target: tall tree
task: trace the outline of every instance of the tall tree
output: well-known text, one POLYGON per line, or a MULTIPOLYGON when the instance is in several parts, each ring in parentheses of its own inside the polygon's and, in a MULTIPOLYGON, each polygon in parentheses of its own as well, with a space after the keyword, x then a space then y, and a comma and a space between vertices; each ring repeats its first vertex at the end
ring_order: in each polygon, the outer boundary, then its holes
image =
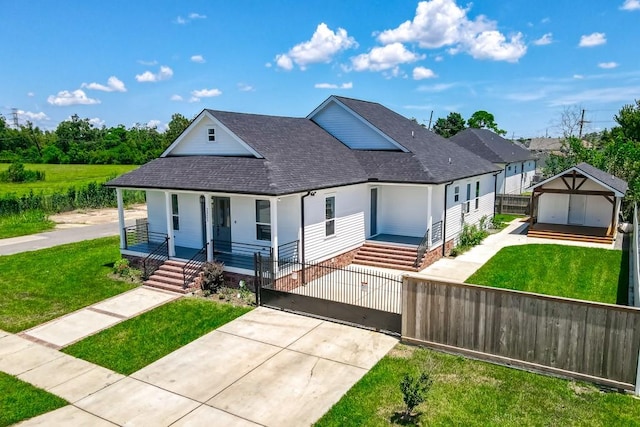
POLYGON ((165 132, 165 142, 167 146, 173 143, 178 136, 189 126, 190 120, 181 114, 175 112, 172 116, 167 128, 165 132))
POLYGON ((485 128, 491 130, 499 135, 505 135, 506 131, 499 128, 495 121, 494 115, 484 110, 480 110, 473 113, 471 117, 468 119, 467 124, 469 128, 485 128))
POLYGON ((435 123, 433 127, 433 131, 437 134, 442 136, 448 138, 458 133, 466 128, 464 119, 460 113, 452 112, 448 114, 446 118, 438 118, 435 123))

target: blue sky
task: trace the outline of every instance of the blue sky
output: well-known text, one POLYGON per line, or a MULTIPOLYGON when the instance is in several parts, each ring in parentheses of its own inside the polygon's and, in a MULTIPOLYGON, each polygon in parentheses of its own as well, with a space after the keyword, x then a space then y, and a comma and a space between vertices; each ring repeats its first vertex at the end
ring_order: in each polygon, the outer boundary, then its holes
POLYGON ((613 126, 612 118, 621 106, 640 98, 640 0, 482 1, 471 3, 451 0, 409 1, 390 0, 224 1, 90 1, 4 1, 0 18, 0 113, 9 119, 13 108, 18 108, 21 123, 29 120, 47 130, 76 113, 99 126, 146 124, 164 127, 174 112, 191 118, 204 108, 277 115, 305 116, 331 94, 377 101, 402 114, 427 123, 432 109, 434 120, 456 110, 466 118, 479 109, 493 113, 499 126, 515 137, 556 135, 561 112, 568 108, 585 108, 589 131, 613 126))

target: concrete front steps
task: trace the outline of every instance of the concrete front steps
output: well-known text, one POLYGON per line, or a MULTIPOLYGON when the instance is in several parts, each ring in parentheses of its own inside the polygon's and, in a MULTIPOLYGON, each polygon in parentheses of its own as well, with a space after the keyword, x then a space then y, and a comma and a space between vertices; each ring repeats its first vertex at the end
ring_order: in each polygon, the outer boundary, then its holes
POLYGON ((535 230, 529 229, 527 236, 533 238, 541 238, 559 240, 564 240, 593 243, 606 244, 613 244, 613 236, 594 236, 574 234, 545 230, 535 230))
MULTIPOLYGON (((185 290, 184 281, 183 269, 186 263, 184 262, 170 259, 164 262, 144 283, 144 285, 155 288, 181 293, 187 293, 189 289, 189 285, 185 290)), ((188 269, 188 272, 196 273, 195 278, 202 268, 202 264, 200 263, 188 269)))
POLYGON ((355 264, 385 268, 408 271, 417 271, 418 269, 414 267, 417 255, 418 248, 413 246, 408 246, 396 245, 388 243, 366 241, 364 245, 360 247, 355 256, 353 262, 355 264))

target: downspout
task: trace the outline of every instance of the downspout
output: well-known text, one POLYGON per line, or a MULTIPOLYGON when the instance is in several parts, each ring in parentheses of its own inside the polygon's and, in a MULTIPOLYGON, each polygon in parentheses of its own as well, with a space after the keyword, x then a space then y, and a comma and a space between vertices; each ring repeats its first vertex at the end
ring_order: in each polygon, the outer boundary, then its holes
MULTIPOLYGON (((494 196, 493 213, 494 217, 496 214, 496 204, 497 186, 497 176, 502 172, 500 172, 493 174, 494 178, 494 196)), ((506 177, 506 172, 505 175, 506 177)))
POLYGON ((446 236, 447 214, 447 203, 448 187, 453 184, 454 181, 452 181, 446 184, 445 183, 444 200, 444 208, 443 229, 443 235, 442 256, 446 256, 446 246, 447 240, 446 241, 447 234, 446 236))
POLYGON ((314 196, 316 192, 314 191, 309 191, 301 197, 301 221, 300 252, 300 260, 302 268, 301 273, 302 285, 306 284, 305 271, 305 198, 309 196, 314 196))

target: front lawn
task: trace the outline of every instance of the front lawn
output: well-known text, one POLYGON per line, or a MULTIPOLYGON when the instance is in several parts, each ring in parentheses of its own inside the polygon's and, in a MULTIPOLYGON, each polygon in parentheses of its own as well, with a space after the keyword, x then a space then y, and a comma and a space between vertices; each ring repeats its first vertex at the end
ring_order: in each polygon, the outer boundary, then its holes
POLYGON ((133 288, 134 285, 108 278, 112 263, 119 259, 118 237, 105 238, 58 246, 41 250, 0 257, 0 329, 15 333, 29 328, 105 299, 133 288))
POLYGON ((0 372, 0 427, 8 426, 26 419, 34 417, 67 405, 65 400, 33 386, 10 375, 0 372))
POLYGON ((417 407, 417 412, 423 413, 417 420, 420 426, 557 426, 578 425, 601 426, 627 426, 640 424, 640 402, 627 395, 601 392, 596 386, 536 374, 410 346, 399 344, 353 387, 347 393, 333 408, 317 422, 316 426, 384 426, 393 425, 403 407, 402 396, 399 385, 405 373, 414 373, 426 366, 432 366, 433 385, 424 403, 417 407))
POLYGON ((628 254, 621 251, 550 244, 533 244, 507 247, 501 250, 465 282, 469 283, 592 301, 616 304, 626 304, 628 288, 628 254))
POLYGON ((97 364, 123 374, 128 375, 136 371, 209 332, 250 311, 249 307, 241 307, 200 299, 184 298, 164 305, 91 336, 64 349, 65 353, 97 364))

